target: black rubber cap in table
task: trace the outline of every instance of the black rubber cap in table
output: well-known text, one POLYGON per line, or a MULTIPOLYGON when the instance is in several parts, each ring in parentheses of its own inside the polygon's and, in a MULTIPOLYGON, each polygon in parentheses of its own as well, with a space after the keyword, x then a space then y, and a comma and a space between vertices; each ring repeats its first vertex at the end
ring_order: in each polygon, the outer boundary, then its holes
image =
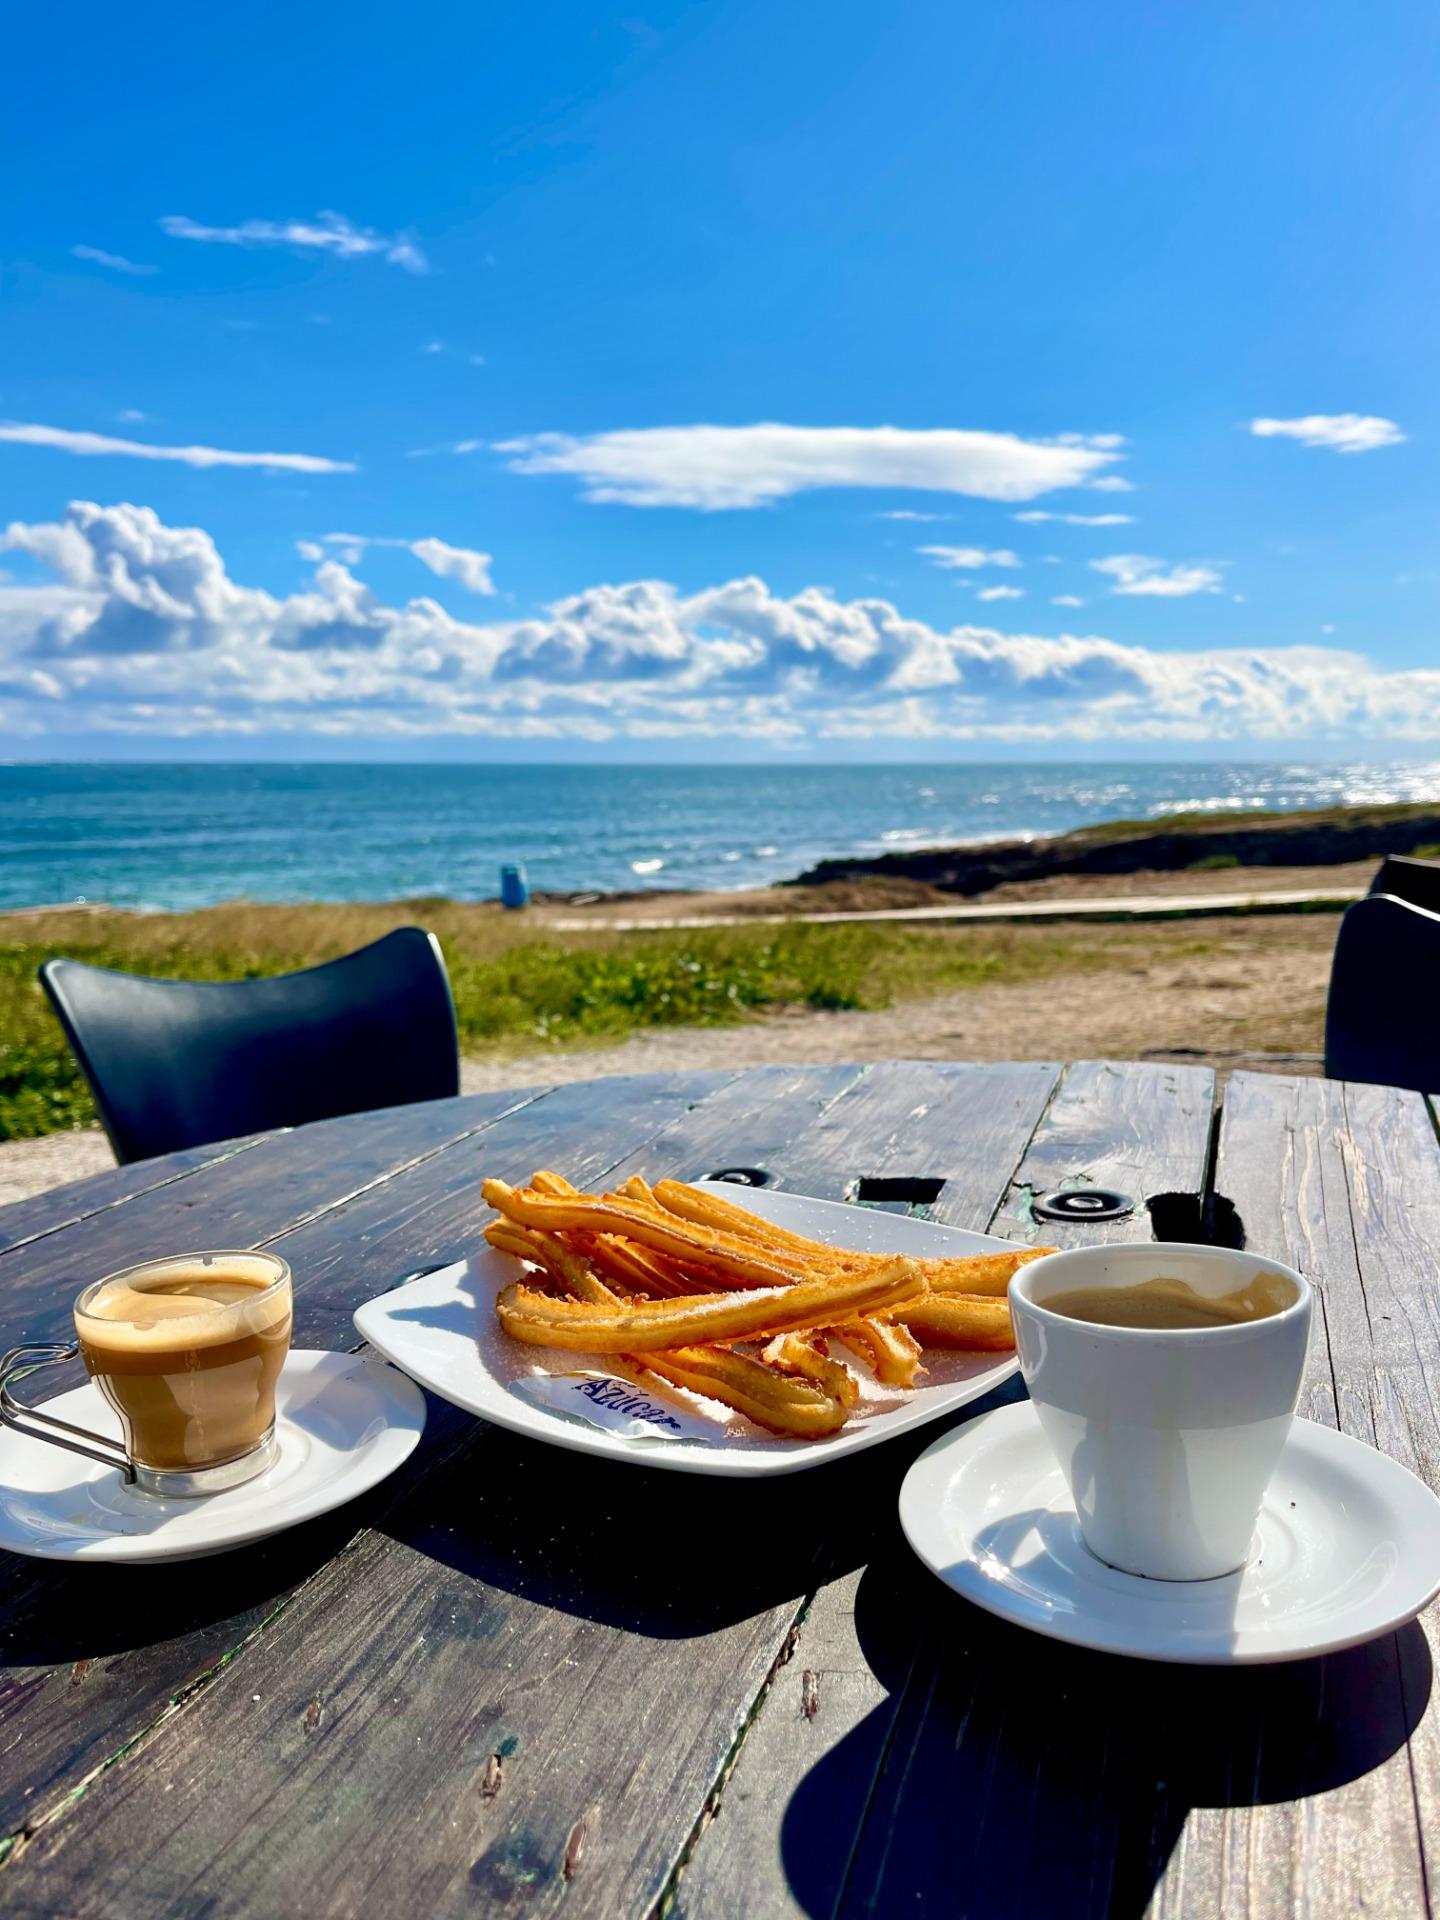
POLYGON ((1032 1204, 1032 1211, 1036 1218, 1059 1221, 1106 1221, 1124 1218, 1135 1211, 1135 1202, 1128 1196, 1115 1190, 1087 1187, 1055 1189, 1035 1198, 1032 1204))

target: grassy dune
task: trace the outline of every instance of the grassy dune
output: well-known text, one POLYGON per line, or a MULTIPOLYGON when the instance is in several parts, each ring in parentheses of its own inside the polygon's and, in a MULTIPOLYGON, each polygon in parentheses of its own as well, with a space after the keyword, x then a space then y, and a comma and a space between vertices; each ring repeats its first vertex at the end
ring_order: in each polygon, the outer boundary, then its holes
POLYGON ((90 1098, 34 977, 37 966, 53 954, 154 975, 239 981, 335 957, 401 924, 420 922, 439 935, 450 971, 464 1052, 471 1054, 620 1039, 641 1027, 737 1023, 766 1008, 860 1009, 987 984, 1062 975, 1152 956, 1159 944, 1174 957, 1207 954, 1215 937, 1195 925, 1132 927, 983 926, 917 928, 865 925, 718 928, 701 932, 539 935, 522 919, 455 902, 424 900, 385 906, 225 906, 184 915, 54 914, 0 920, 0 1139, 29 1137, 93 1121, 90 1098))

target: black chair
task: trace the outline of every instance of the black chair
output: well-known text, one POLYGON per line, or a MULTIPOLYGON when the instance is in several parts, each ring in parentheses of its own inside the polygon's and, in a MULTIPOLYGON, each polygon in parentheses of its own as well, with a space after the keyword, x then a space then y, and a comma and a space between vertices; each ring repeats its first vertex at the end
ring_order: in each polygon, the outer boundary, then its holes
POLYGON ((341 959, 292 974, 240 982, 202 982, 142 977, 54 958, 40 967, 40 978, 89 1085, 117 1158, 122 1163, 209 1142, 359 1111, 456 1095, 459 1089, 458 1032, 444 960, 433 934, 406 926, 341 959))
POLYGON ((1384 894, 1433 912, 1440 912, 1440 862, 1413 856, 1391 855, 1383 860, 1369 889, 1370 894, 1384 894))
POLYGON ((1325 1071, 1328 1077, 1434 1092, 1440 1090, 1440 914, 1387 895, 1372 893, 1355 902, 1344 913, 1333 959, 1326 1018, 1325 1071))

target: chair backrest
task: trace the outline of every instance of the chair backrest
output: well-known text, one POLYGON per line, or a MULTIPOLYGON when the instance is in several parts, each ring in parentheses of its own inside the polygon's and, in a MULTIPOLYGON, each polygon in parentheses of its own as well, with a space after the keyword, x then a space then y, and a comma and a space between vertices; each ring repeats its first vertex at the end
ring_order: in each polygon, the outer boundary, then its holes
POLYGON ((1440 912, 1440 862, 1413 856, 1390 855, 1383 860, 1368 891, 1372 894, 1384 894, 1433 912, 1440 912))
POLYGON ((459 1087, 457 1028, 446 970, 435 936, 408 926, 340 959, 292 974, 240 982, 204 982, 136 976, 61 959, 45 962, 39 974, 94 1096, 96 1107, 121 1163, 213 1141, 363 1110, 455 1095, 459 1087))
POLYGON ((1371 893, 1350 906, 1343 916, 1332 965, 1326 1021, 1325 1073, 1333 1078, 1440 1092, 1440 914, 1387 895, 1371 893))

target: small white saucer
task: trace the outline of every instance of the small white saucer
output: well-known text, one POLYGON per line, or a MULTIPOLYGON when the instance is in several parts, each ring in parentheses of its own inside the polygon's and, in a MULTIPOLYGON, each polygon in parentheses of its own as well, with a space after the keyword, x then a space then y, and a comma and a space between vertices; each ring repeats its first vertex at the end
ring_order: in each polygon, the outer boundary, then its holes
MULTIPOLYGON (((45 1559, 139 1563, 199 1558, 253 1542, 338 1507, 368 1490, 399 1467, 416 1446, 425 1425, 424 1395, 408 1378, 376 1356, 298 1350, 287 1356, 277 1388, 278 1459, 264 1473, 238 1487, 203 1497, 178 1499, 140 1493, 125 1483, 118 1471, 7 1428, 0 1428, 0 1549, 45 1559)), ((118 1438, 118 1422, 92 1383, 40 1404, 49 1413, 118 1438)))
POLYGON ((915 1461, 902 1486, 899 1507, 903 1531, 917 1554, 953 1591, 1002 1618, 1075 1645, 1161 1661, 1221 1665, 1273 1662, 1308 1657, 1361 1643, 1409 1621, 1440 1591, 1440 1503, 1422 1481, 1388 1457, 1324 1426, 1296 1420, 1262 1507, 1249 1562, 1237 1574, 1199 1582, 1153 1581, 1120 1572, 1096 1559, 1083 1543, 1067 1486, 1028 1401, 983 1415, 938 1441, 915 1461))

